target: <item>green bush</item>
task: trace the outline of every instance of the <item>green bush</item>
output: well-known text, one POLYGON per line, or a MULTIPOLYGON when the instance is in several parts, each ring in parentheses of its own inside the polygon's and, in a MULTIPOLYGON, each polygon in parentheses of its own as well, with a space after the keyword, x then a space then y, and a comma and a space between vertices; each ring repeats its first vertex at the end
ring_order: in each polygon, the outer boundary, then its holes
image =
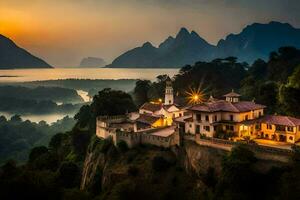
POLYGON ((124 141, 122 140, 118 142, 117 145, 118 149, 122 152, 124 152, 128 151, 129 148, 128 147, 127 143, 124 141))
POLYGON ((110 139, 104 139, 100 150, 102 153, 107 153, 112 144, 112 140, 110 139))

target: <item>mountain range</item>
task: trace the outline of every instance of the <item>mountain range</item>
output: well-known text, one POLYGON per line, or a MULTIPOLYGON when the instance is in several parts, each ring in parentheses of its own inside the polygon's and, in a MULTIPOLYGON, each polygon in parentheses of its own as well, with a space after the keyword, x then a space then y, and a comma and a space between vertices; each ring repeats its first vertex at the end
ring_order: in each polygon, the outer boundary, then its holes
POLYGON ((28 68, 52 68, 50 65, 41 59, 31 54, 27 51, 23 49, 16 45, 13 41, 6 37, 0 34, 0 69, 7 69, 28 68))
POLYGON ((181 67, 188 64, 193 64, 198 61, 209 61, 216 58, 222 58, 232 56, 237 57, 239 61, 251 63, 259 58, 266 60, 269 56, 270 52, 274 51, 283 46, 293 46, 300 49, 300 29, 295 28, 288 23, 272 22, 266 24, 255 23, 246 27, 239 34, 230 34, 224 39, 222 39, 215 45, 210 44, 202 38, 194 31, 189 32, 186 28, 181 28, 175 38, 170 36, 157 47, 153 46, 150 42, 146 42, 141 46, 128 51, 118 57, 109 65, 106 67, 118 68, 135 67, 139 68, 156 67, 181 67))

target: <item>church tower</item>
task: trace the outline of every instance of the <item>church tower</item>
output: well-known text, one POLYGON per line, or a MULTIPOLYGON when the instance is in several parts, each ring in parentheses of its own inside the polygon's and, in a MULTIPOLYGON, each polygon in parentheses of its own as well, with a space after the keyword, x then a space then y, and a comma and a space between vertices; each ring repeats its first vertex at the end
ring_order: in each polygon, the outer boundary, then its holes
POLYGON ((165 99, 165 101, 164 105, 170 105, 174 104, 174 98, 173 91, 172 82, 170 78, 168 77, 166 81, 165 99))

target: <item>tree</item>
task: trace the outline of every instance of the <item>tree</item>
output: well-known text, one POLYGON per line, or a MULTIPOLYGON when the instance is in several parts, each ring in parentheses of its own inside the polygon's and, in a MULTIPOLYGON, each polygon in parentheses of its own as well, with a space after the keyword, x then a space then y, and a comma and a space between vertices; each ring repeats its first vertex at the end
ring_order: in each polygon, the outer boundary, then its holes
POLYGON ((79 125, 83 127, 88 125, 88 124, 92 118, 92 111, 90 106, 89 105, 85 105, 81 107, 79 111, 74 117, 74 119, 76 119, 78 121, 79 125))
POLYGON ((33 162, 39 157, 44 154, 48 153, 48 148, 44 146, 38 146, 40 147, 36 147, 31 150, 29 157, 29 162, 33 163, 31 162, 33 162))
POLYGON ((136 83, 134 90, 135 102, 136 100, 137 105, 142 105, 144 103, 149 101, 148 94, 151 85, 151 81, 147 80, 138 80, 136 83))
POLYGON ((222 164, 222 172, 221 179, 218 185, 217 190, 217 198, 228 199, 255 199, 255 195, 259 194, 259 188, 256 187, 255 191, 248 189, 254 185, 258 185, 256 179, 257 181, 257 173, 254 171, 253 166, 257 160, 252 152, 243 146, 240 145, 233 148, 229 154, 224 160, 222 164))
POLYGON ((286 83, 288 79, 289 76, 293 73, 295 69, 300 63, 300 50, 297 49, 293 47, 281 47, 276 54, 275 52, 271 53, 269 62, 268 63, 268 78, 271 80, 282 83, 286 83))
POLYGON ((286 172, 285 172, 281 178, 280 185, 280 199, 300 199, 300 148, 297 146, 293 146, 293 152, 292 157, 291 168, 286 172))
POLYGON ((13 116, 12 116, 10 120, 11 120, 11 122, 19 123, 22 122, 21 116, 19 115, 15 115, 13 116))
POLYGON ((49 143, 49 147, 52 151, 53 148, 53 150, 57 150, 61 145, 63 140, 66 136, 66 135, 62 133, 57 133, 59 134, 55 134, 51 139, 49 143))
POLYGON ((289 84, 287 84, 291 87, 295 88, 300 89, 300 64, 294 71, 292 75, 289 78, 289 84))
POLYGON ((129 149, 127 143, 124 141, 122 140, 117 143, 118 148, 121 152, 125 152, 129 149))
POLYGON ((264 60, 260 59, 259 59, 255 61, 249 69, 249 74, 254 77, 255 77, 256 82, 258 80, 266 79, 267 73, 268 65, 264 60))
POLYGON ((278 105, 277 101, 278 91, 278 87, 276 83, 272 82, 267 82, 260 84, 258 87, 258 93, 256 97, 255 95, 255 100, 259 103, 267 106, 268 108, 268 112, 270 113, 274 113, 276 110, 278 105))
POLYGON ((295 88, 283 85, 280 87, 279 94, 279 99, 283 112, 289 115, 296 116, 294 117, 299 117, 300 115, 300 89, 295 88))
POLYGON ((122 115, 132 111, 136 110, 136 107, 130 95, 122 91, 112 90, 108 88, 101 90, 96 96, 95 94, 93 101, 91 105, 92 111, 95 115, 96 116, 106 115, 110 116, 117 115, 122 115))

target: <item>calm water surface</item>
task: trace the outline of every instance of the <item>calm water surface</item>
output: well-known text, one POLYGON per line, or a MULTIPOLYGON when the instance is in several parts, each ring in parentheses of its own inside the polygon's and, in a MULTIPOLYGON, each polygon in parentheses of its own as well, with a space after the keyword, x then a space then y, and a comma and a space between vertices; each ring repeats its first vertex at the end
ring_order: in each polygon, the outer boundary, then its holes
POLYGON ((143 79, 154 80, 159 75, 163 74, 167 74, 171 77, 177 73, 179 69, 154 69, 146 68, 148 69, 116 68, 56 68, 52 69, 26 69, 4 70, 0 70, 0 82, 21 82, 43 80, 68 79, 143 79))

